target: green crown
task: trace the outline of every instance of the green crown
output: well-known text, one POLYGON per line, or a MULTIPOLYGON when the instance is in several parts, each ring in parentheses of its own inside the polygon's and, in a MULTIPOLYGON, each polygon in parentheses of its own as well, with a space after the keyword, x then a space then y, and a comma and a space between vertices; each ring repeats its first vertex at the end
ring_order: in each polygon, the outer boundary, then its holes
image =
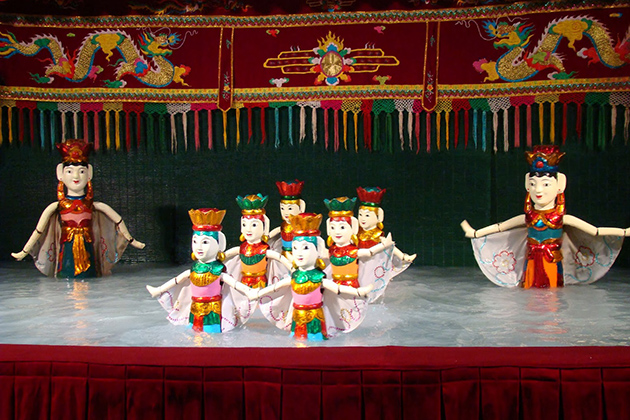
POLYGON ((353 212, 356 202, 356 197, 351 198, 345 197, 334 198, 329 200, 324 198, 324 203, 330 212, 353 212))
POLYGON ((237 203, 243 212, 249 212, 264 213, 264 208, 266 205, 268 200, 268 196, 264 196, 260 193, 255 195, 249 195, 245 197, 238 196, 236 199, 237 203))

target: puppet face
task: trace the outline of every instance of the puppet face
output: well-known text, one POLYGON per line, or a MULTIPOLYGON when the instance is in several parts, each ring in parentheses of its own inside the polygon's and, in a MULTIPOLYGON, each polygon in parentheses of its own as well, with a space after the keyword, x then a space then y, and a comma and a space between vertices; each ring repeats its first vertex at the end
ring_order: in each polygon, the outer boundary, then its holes
POLYGON ((90 169, 88 166, 78 165, 69 165, 61 168, 61 174, 58 174, 59 180, 63 182, 70 195, 83 195, 86 186, 91 177, 90 169))
POLYGON ((531 200, 532 200, 537 208, 545 208, 554 204, 557 194, 560 193, 558 180, 556 178, 547 176, 534 176, 528 178, 527 191, 529 192, 531 200))
POLYGON ((207 263, 215 260, 220 249, 218 241, 212 237, 201 233, 194 233, 192 237, 192 250, 197 260, 203 263, 207 263))
POLYGON ((360 208, 358 212, 358 218, 359 226, 364 230, 370 230, 376 227, 380 221, 377 212, 367 208, 360 208))
POLYGON ((350 244, 352 236, 356 232, 354 232, 351 224, 345 221, 334 220, 330 220, 327 224, 327 234, 333 241, 337 246, 344 246, 350 244))
POLYGON ((315 244, 306 240, 302 237, 296 237, 292 242, 292 254, 296 265, 303 270, 308 270, 314 268, 319 256, 318 248, 315 244))
POLYGON ((250 243, 256 243, 260 242, 265 232, 265 223, 261 220, 257 218, 241 217, 241 232, 245 240, 250 243))
POLYGON ((301 206, 300 204, 294 203, 286 203, 280 202, 280 210, 281 216, 285 222, 289 223, 289 216, 295 216, 299 214, 304 211, 305 206, 301 206))

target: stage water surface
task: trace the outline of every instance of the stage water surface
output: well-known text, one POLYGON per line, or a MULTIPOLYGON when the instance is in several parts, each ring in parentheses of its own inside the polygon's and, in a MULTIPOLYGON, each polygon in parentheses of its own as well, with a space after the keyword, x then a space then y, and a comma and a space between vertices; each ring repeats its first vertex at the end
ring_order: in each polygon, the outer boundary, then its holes
POLYGON ((183 271, 188 267, 145 265, 118 265, 111 277, 80 281, 42 277, 30 263, 3 263, 0 267, 0 344, 21 344, 87 346, 172 347, 294 347, 306 345, 316 347, 369 346, 458 347, 581 346, 628 346, 630 340, 630 269, 614 269, 595 284, 574 286, 553 290, 501 289, 490 282, 475 268, 412 267, 394 279, 387 289, 383 300, 370 306, 366 319, 357 330, 320 343, 295 342, 287 333, 272 326, 258 310, 243 327, 224 334, 195 334, 189 327, 172 325, 165 319, 166 313, 144 288, 146 284, 157 286, 183 271))

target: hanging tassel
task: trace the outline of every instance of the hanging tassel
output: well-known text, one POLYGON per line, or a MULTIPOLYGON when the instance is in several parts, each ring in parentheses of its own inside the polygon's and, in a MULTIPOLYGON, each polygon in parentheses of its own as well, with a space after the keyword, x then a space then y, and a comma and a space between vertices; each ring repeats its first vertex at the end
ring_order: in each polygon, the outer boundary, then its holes
POLYGON ((364 144, 367 149, 371 151, 372 151, 372 131, 371 126, 372 128, 371 117, 371 112, 367 111, 368 112, 364 112, 364 144))
POLYGON ((486 152, 487 144, 487 115, 485 109, 482 113, 482 151, 486 152))
POLYGON ((324 136, 325 142, 325 149, 328 150, 329 146, 329 122, 328 117, 329 117, 328 113, 328 109, 324 108, 323 113, 324 111, 324 126, 325 132, 324 136))
POLYGON ((464 109, 464 124, 465 144, 465 148, 469 147, 468 146, 469 134, 469 113, 468 109, 464 109))
POLYGON ((436 129, 436 142, 438 151, 442 150, 441 149, 441 112, 437 112, 435 113, 436 117, 436 123, 435 121, 436 129))
MULTIPOLYGON (((40 126, 39 130, 40 134, 40 144, 42 151, 45 147, 45 134, 44 130, 45 124, 45 119, 44 110, 40 110, 39 113, 40 126)), ((99 149, 94 148, 97 150, 99 149)))
POLYGON ((288 116, 288 126, 289 124, 288 131, 288 135, 289 143, 292 147, 294 143, 293 140, 293 107, 289 106, 288 108, 287 106, 288 116))
POLYGON ((498 140, 498 112, 492 112, 493 118, 493 150, 495 154, 498 150, 497 144, 498 140))
POLYGON ((527 103, 526 114, 526 120, 527 128, 526 126, 527 138, 527 147, 530 148, 532 147, 532 120, 531 105, 527 103))
POLYGON ((184 148, 186 152, 187 150, 188 139, 187 132, 187 115, 186 111, 181 113, 182 117, 182 122, 184 141, 184 148))
POLYGON ((606 146, 605 139, 606 141, 606 119, 604 106, 600 104, 599 109, 599 113, 598 136, 598 143, 600 150, 604 150, 606 146))
POLYGON ((617 110, 616 105, 612 104, 611 113, 611 145, 613 144, 614 138, 616 134, 616 128, 617 110))
POLYGON ((332 109, 333 114, 334 128, 334 149, 336 153, 339 149, 340 145, 339 130, 338 123, 339 125, 338 116, 338 111, 334 109, 332 109))
POLYGON ((380 115, 375 113, 374 118, 374 122, 373 133, 372 144, 373 150, 380 150, 380 115))
POLYGON ((109 111, 105 111, 105 115, 106 135, 106 148, 108 151, 111 147, 111 142, 110 123, 110 113, 109 111))
POLYGON ((503 113, 503 123, 504 143, 504 152, 507 152, 509 149, 509 136, 508 132, 509 128, 508 121, 508 110, 504 108, 503 113))
POLYGON ((12 108, 10 105, 8 108, 8 130, 9 144, 12 144, 13 142, 13 127, 12 119, 13 121, 12 114, 12 108))
POLYGON ((413 125, 412 112, 410 111, 408 112, 407 113, 407 124, 408 144, 409 150, 413 150, 412 144, 413 145, 412 139, 413 125))
POLYGON ((475 109, 473 109, 473 136, 474 148, 477 149, 478 145, 478 140, 477 142, 478 136, 478 111, 475 109))
POLYGON ((248 118, 248 145, 253 137, 252 117, 252 108, 250 107, 247 108, 248 118))
POLYGON ((18 120, 19 140, 19 141, 21 145, 24 141, 24 110, 22 109, 18 109, 18 120))
POLYGON ((429 112, 426 112, 426 116, 425 120, 426 124, 426 140, 427 144, 426 145, 426 149, 427 153, 430 153, 431 149, 431 116, 429 112))
POLYGON ((141 141, 141 112, 139 109, 136 113, 136 145, 138 149, 140 149, 141 141))
POLYGON ((311 116, 312 128, 311 126, 312 134, 312 138, 313 144, 315 144, 317 140, 317 109, 315 108, 311 108, 311 116))
POLYGON ((2 146, 3 142, 3 137, 5 136, 2 136, 3 125, 2 112, 2 107, 0 107, 0 146, 2 146))
POLYGON ((445 115, 445 130, 446 134, 445 138, 446 142, 446 150, 450 150, 449 139, 450 141, 449 127, 450 129, 450 112, 446 110, 445 115))
POLYGON ((275 148, 279 148, 280 144, 279 129, 279 108, 275 107, 277 108, 274 108, 275 128, 275 148))
POLYGON ((550 105, 550 136, 551 144, 555 144, 555 102, 551 102, 550 105))
POLYGON ((514 109, 514 147, 519 149, 520 145, 520 106, 516 105, 514 109))
POLYGON ((459 128, 459 111, 457 110, 455 111, 454 112, 454 147, 456 150, 458 146, 459 128))
POLYGON ((78 137, 78 112, 73 112, 73 126, 74 124, 73 131, 73 137, 76 138, 78 137))
POLYGON ((348 151, 347 142, 347 112, 345 111, 343 111, 343 136, 344 150, 348 151))
POLYGON ((260 116, 261 122, 261 145, 266 143, 266 139, 266 126, 265 128, 266 122, 266 113, 266 109, 261 107, 261 112, 260 116))
POLYGON ((97 152, 100 148, 100 133, 99 118, 98 111, 93 111, 94 133, 94 148, 97 152))
MULTIPOLYGON (((147 149, 151 152, 155 152, 155 128, 154 113, 147 113, 147 149)), ((96 138, 95 141, 96 144, 96 138)))
POLYGON ((542 144, 544 143, 544 103, 539 103, 538 105, 539 121, 539 143, 542 144))
POLYGON ((358 135, 357 130, 358 132, 358 112, 354 112, 353 114, 354 126, 354 138, 355 152, 358 153, 358 135))
POLYGON ((51 128, 50 135, 51 149, 54 150, 56 141, 56 135, 55 137, 56 129, 56 122, 55 113, 52 109, 50 112, 50 122, 51 128))
POLYGON ((415 127, 416 147, 416 154, 418 154, 420 150, 420 113, 416 111, 415 116, 415 127))
MULTIPOLYGON (((235 109, 236 117, 236 143, 237 147, 239 146, 240 142, 241 135, 240 134, 240 118, 241 108, 237 108, 235 109)), ((183 125, 186 126, 186 124, 183 125)))
POLYGON ((627 145, 628 143, 629 138, 630 134, 630 107, 625 107, 624 124, 624 144, 627 145))
POLYGON ((66 116, 65 112, 61 112, 61 121, 62 137, 62 141, 68 138, 66 135, 66 116))
POLYGON ((116 149, 118 152, 121 148, 120 129, 119 131, 120 123, 120 111, 115 111, 115 128, 114 126, 115 134, 115 143, 116 149))
POLYGON ((304 140, 306 137, 306 113, 305 106, 300 106, 300 112, 299 116, 300 122, 299 141, 300 145, 304 140))
POLYGON ((403 112, 399 110, 398 113, 398 119, 399 123, 398 123, 400 146, 401 150, 404 150, 404 127, 403 129, 404 121, 403 112))
POLYGON ((34 127, 34 108, 30 108, 29 119, 30 129, 31 145, 34 145, 35 140, 34 127))
POLYGON ((576 103, 577 107, 576 112, 577 110, 576 121, 576 133, 578 141, 582 138, 581 134, 582 130, 582 104, 580 103, 576 103))
POLYGON ((159 131, 158 129, 159 135, 159 142, 160 150, 162 153, 166 152, 167 145, 167 141, 165 137, 166 135, 166 118, 164 114, 159 114, 159 131))
POLYGON ((170 114, 171 128, 171 140, 170 145, 171 153, 173 154, 177 152, 177 142, 176 129, 175 114, 170 114))
POLYGON ((126 149, 128 152, 131 148, 131 144, 130 123, 130 117, 131 113, 128 112, 125 119, 125 129, 126 149))

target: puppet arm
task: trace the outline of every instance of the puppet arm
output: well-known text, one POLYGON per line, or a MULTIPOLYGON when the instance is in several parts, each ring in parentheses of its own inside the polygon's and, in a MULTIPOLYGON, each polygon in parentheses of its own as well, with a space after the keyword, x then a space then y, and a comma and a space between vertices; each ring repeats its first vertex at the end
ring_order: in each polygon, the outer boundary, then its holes
POLYGON ((236 256, 240 253, 240 247, 234 247, 224 252, 225 256, 224 262, 225 261, 227 261, 236 256))
POLYGON ((358 254, 359 257, 370 257, 380 252, 383 252, 386 248, 394 245, 394 243, 390 233, 385 237, 380 237, 380 243, 371 247, 367 249, 359 249, 358 254))
POLYGON ((410 255, 405 253, 396 247, 394 247, 394 255, 403 261, 408 262, 410 263, 414 261, 417 255, 417 254, 410 255))
POLYGON ((275 260, 279 262, 283 265, 289 270, 291 271, 292 269, 292 264, 287 258, 283 256, 279 253, 273 250, 269 249, 266 253, 267 257, 271 259, 275 260))
POLYGON ((33 246, 39 239, 44 232, 44 230, 50 219, 56 211, 58 206, 58 202, 53 202, 45 208, 45 209, 42 213, 34 231, 32 233, 30 237, 21 251, 16 253, 11 254, 15 259, 19 261, 23 259, 29 253, 33 246))
POLYGON ((249 301, 250 300, 254 300, 256 296, 256 291, 259 289, 253 289, 238 281, 231 276, 223 272, 221 279, 223 282, 247 297, 249 301))
POLYGON ((587 233, 593 236, 627 236, 628 229, 617 228, 607 227, 596 227, 574 216, 570 215, 565 215, 563 218, 563 224, 574 227, 587 233))
POLYGON ((154 287, 146 284, 147 289, 153 298, 158 297, 162 294, 167 291, 171 288, 180 283, 186 279, 190 277, 190 270, 187 270, 182 273, 174 278, 170 280, 158 287, 154 287))
POLYGON ((130 245, 138 249, 143 249, 145 246, 145 244, 141 242, 134 239, 129 232, 121 216, 107 204, 100 202, 93 202, 94 209, 99 211, 105 214, 108 218, 114 222, 117 228, 121 233, 129 242, 130 245))
POLYGON ((281 229, 280 227, 276 227, 270 231, 269 236, 268 234, 269 239, 272 239, 279 235, 281 231, 281 229))
POLYGON ((251 300, 257 300, 282 288, 287 287, 291 285, 291 278, 287 277, 273 284, 261 289, 256 289, 248 288, 249 292, 245 295, 251 300))
POLYGON ((329 279, 324 279, 322 282, 322 287, 336 294, 346 294, 360 297, 364 297, 374 288, 374 283, 369 285, 357 288, 351 287, 353 286, 340 285, 329 279))
POLYGON ((473 229, 466 220, 462 221, 460 225, 464 231, 467 238, 477 238, 492 234, 509 230, 517 227, 526 225, 525 218, 525 214, 519 215, 505 221, 488 226, 478 230, 473 229))

